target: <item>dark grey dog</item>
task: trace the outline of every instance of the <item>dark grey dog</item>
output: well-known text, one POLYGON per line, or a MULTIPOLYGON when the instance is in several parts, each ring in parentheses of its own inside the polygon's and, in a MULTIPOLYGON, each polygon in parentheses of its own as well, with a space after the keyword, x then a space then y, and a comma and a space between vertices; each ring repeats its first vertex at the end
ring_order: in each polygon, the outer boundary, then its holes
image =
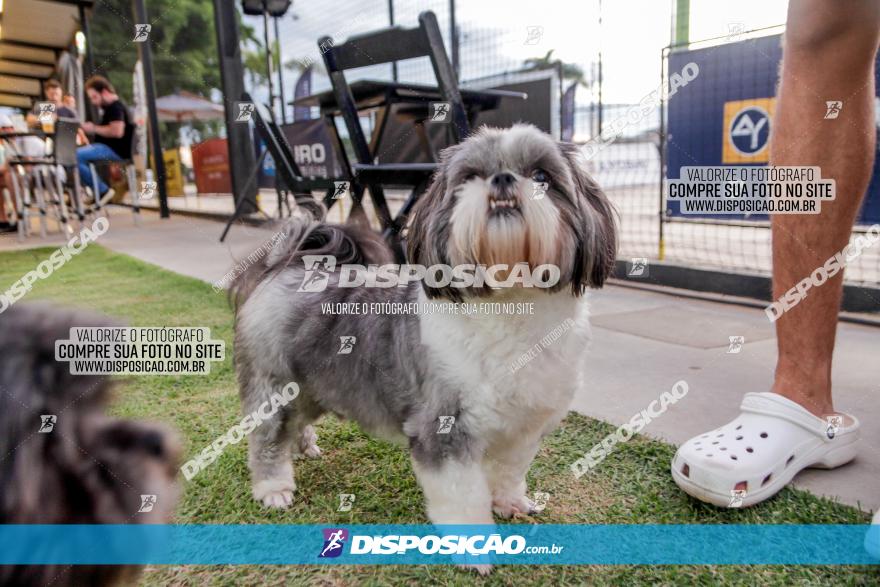
POLYGON ((443 153, 440 170, 412 214, 407 241, 409 264, 507 266, 495 275, 509 278, 515 265, 531 270, 552 267, 558 279, 539 287, 459 282, 460 287, 436 279, 390 287, 342 287, 352 274, 339 269, 343 264, 392 264, 392 253, 377 235, 350 225, 336 226, 314 221, 293 221, 268 255, 241 275, 232 289, 236 304, 235 357, 244 412, 249 414, 292 380, 302 389, 298 398, 256 429, 248 441, 254 498, 268 506, 285 507, 291 503, 295 487, 292 460, 296 453, 319 455, 311 423, 327 411, 356 422, 378 436, 403 439, 411 449, 414 469, 427 500, 428 515, 434 523, 492 523, 492 510, 504 517, 533 510, 524 479, 542 436, 559 424, 581 379, 580 367, 588 333, 584 290, 601 286, 613 267, 616 249, 614 213, 605 196, 588 176, 576 147, 556 142, 532 126, 520 125, 504 130, 485 128, 443 153), (417 304, 431 301, 478 302, 476 313, 441 310, 411 314, 370 313, 371 304, 417 304), (479 302, 505 303, 507 308, 532 307, 532 314, 500 314, 479 302), (327 313, 332 304, 361 304, 356 314, 327 313), (527 355, 549 332, 562 332, 559 340, 527 355))
MULTIPOLYGON (((0 314, 0 524, 108 524, 167 523, 177 499, 176 476, 179 452, 176 438, 162 426, 107 417, 103 412, 112 386, 108 377, 89 375, 70 375, 68 361, 55 361, 55 341, 69 338, 71 327, 119 326, 101 315, 56 309, 43 304, 18 303, 0 314)), ((69 586, 123 584, 135 583, 140 567, 126 566, 60 566, 0 566, 0 585, 30 586, 37 585, 69 586)))

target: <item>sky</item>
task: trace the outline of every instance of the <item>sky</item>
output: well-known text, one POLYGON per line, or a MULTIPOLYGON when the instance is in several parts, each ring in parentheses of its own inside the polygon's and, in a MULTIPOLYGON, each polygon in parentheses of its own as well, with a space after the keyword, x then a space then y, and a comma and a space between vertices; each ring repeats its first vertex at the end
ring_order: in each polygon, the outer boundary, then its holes
MULTIPOLYGON (((545 55, 552 48, 553 56, 580 65, 588 74, 601 47, 603 56, 604 100, 609 103, 635 103, 660 83, 660 51, 670 42, 672 0, 602 0, 602 24, 599 28, 599 0, 538 0, 534 1, 486 0, 456 0, 456 15, 460 30, 462 73, 463 80, 520 68, 524 59, 545 55), (533 45, 526 42, 529 27, 541 27, 543 33, 533 45)), ((299 59, 307 55, 320 62, 316 40, 325 33, 343 40, 352 34, 388 26, 388 0, 336 0, 329 6, 323 2, 306 2, 299 0, 280 22, 284 60, 299 59)), ((742 24, 745 31, 784 24, 788 0, 691 0, 690 37, 692 41, 727 35, 731 25, 742 24)), ((449 5, 448 0, 394 0, 396 23, 406 26, 416 26, 418 12, 429 9, 436 13, 448 47, 449 5)), ((401 66, 401 78, 407 81, 432 81, 426 74, 431 68, 425 62, 401 66)), ((376 77, 389 71, 386 66, 358 71, 363 77, 376 77)), ((290 96, 297 73, 288 71, 285 76, 286 92, 290 96)), ((262 37, 262 20, 249 17, 248 21, 262 37)), ((324 89, 323 80, 315 79, 314 91, 324 89)))

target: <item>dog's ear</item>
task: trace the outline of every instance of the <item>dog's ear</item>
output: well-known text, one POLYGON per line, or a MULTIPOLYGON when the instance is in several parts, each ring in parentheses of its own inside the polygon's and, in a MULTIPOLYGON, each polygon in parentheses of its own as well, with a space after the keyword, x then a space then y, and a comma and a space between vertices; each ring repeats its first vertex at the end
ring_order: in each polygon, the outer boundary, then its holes
MULTIPOLYGON (((412 264, 420 264, 426 267, 447 262, 446 243, 448 243, 450 214, 440 214, 436 212, 443 208, 443 201, 448 188, 448 162, 461 147, 461 144, 451 146, 441 151, 439 158, 439 166, 426 192, 422 194, 410 215, 407 236, 407 261, 412 264)), ((436 291, 425 288, 429 297, 436 297, 436 291)))
POLYGON ((569 165, 577 193, 577 209, 574 229, 576 245, 571 280, 573 293, 580 296, 587 287, 599 288, 612 273, 617 253, 617 232, 616 211, 608 198, 586 171, 586 161, 579 146, 569 143, 559 143, 561 150, 569 165))

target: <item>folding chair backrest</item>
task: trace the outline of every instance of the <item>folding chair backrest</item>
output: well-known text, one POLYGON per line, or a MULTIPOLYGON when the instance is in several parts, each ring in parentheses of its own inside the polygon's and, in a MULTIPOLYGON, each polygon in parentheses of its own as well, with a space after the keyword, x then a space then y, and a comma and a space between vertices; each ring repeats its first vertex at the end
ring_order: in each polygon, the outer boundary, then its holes
POLYGON ((78 131, 80 127, 79 123, 76 119, 62 118, 57 118, 55 125, 55 133, 53 139, 53 151, 54 159, 56 163, 65 167, 71 167, 77 164, 76 152, 77 150, 76 140, 78 131))
POLYGON ((286 137, 271 115, 271 112, 261 103, 262 109, 266 112, 261 115, 265 120, 270 131, 275 138, 279 148, 293 171, 297 177, 302 177, 302 174, 296 163, 294 155, 286 137), (265 117, 268 113, 268 118, 265 117))
POLYGON ((445 50, 435 14, 429 10, 419 15, 419 27, 411 29, 394 27, 356 36, 337 46, 328 35, 319 39, 319 45, 332 85, 334 94, 350 136, 359 163, 371 163, 369 147, 360 124, 354 99, 344 75, 345 70, 426 56, 430 58, 443 101, 450 102, 453 130, 457 142, 463 140, 470 130, 455 74, 445 50))
POLYGON ((248 93, 242 93, 242 100, 253 103, 255 107, 253 114, 255 127, 259 136, 265 143, 266 147, 274 161, 276 174, 286 188, 292 192, 297 203, 301 205, 311 205, 315 202, 310 194, 304 195, 302 190, 296 189, 302 178, 298 168, 290 153, 289 146, 283 136, 276 136, 272 114, 265 105, 253 101, 248 93))

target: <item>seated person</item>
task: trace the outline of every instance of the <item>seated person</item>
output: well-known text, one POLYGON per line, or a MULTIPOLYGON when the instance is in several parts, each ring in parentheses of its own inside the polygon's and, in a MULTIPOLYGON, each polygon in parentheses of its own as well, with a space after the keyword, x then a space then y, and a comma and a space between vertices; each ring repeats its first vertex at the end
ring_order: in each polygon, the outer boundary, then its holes
MULTIPOLYGON (((0 192, 4 189, 8 190, 10 196, 14 193, 11 175, 13 171, 10 167, 7 162, 10 156, 14 154, 13 150, 6 140, 0 140, 0 192)), ((6 198, 0 193, 0 233, 15 231, 15 224, 9 222, 6 207, 6 198)), ((8 115, 0 115, 0 132, 11 132, 15 130, 12 122, 8 115)))
MULTIPOLYGON (((88 134, 94 135, 93 144, 77 148, 77 160, 83 184, 88 187, 93 187, 93 179, 89 163, 95 161, 121 161, 131 158, 132 141, 134 128, 127 106, 119 99, 114 88, 106 78, 97 75, 90 78, 85 84, 86 92, 91 103, 102 110, 101 121, 97 124, 86 122, 82 123, 82 129, 88 134)), ((102 205, 111 200, 115 192, 99 177, 97 179, 98 193, 93 196, 102 205)))
MULTIPOLYGON (((58 117, 75 119, 78 118, 75 110, 64 105, 63 100, 63 90, 59 81, 55 79, 49 79, 44 84, 44 93, 46 98, 46 102, 53 104, 55 108, 53 120, 58 117)), ((37 102, 34 106, 33 112, 27 115, 27 121, 30 126, 36 126, 39 122, 41 103, 37 102)))

